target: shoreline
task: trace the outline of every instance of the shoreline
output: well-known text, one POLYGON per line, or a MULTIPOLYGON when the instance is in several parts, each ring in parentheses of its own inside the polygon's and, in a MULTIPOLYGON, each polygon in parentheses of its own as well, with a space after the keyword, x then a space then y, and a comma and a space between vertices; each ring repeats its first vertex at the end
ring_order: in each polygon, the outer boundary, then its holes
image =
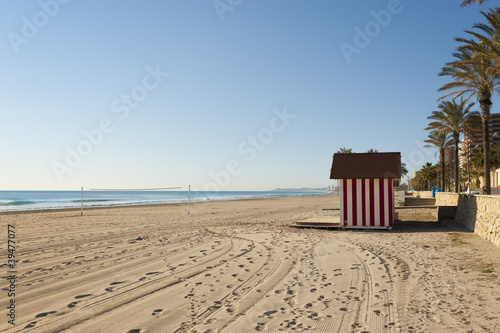
MULTIPOLYGON (((159 207, 170 206, 179 206, 186 205, 186 211, 187 209, 188 202, 181 203, 175 202, 177 203, 145 204, 127 204, 123 205, 83 207, 83 212, 88 211, 95 210, 108 209, 131 208, 159 207)), ((338 193, 334 193, 330 194, 307 195, 301 196, 285 196, 281 197, 261 198, 243 198, 220 200, 192 201, 190 204, 192 206, 196 204, 208 203, 215 202, 229 202, 236 201, 259 200, 264 200, 286 198, 308 198, 312 197, 333 196, 338 196, 338 193)), ((72 212, 70 211, 80 212, 81 208, 68 208, 36 209, 27 210, 5 211, 0 211, 0 215, 11 215, 22 214, 39 213, 62 212, 72 212)))

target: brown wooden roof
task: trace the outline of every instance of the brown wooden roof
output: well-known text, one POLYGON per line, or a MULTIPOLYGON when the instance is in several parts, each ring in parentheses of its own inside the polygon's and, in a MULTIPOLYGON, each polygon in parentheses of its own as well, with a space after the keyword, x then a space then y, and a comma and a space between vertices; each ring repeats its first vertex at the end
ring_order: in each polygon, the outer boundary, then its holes
POLYGON ((333 157, 330 179, 369 179, 392 178, 401 178, 401 157, 399 152, 386 152, 384 153, 352 153, 344 154, 336 153, 333 157))

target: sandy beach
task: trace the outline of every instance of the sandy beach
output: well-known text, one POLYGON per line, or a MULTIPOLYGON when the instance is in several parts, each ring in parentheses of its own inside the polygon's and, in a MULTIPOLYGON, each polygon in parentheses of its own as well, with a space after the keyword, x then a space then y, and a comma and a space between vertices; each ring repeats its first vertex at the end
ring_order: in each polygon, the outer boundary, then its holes
POLYGON ((9 224, 15 226, 16 255, 15 304, 15 326, 8 323, 8 280, 2 279, 1 332, 252 332, 256 331, 279 332, 303 331, 322 332, 500 332, 500 248, 452 223, 418 222, 432 219, 428 210, 399 210, 401 221, 392 231, 344 231, 289 228, 291 223, 311 218, 338 215, 338 210, 323 210, 338 207, 338 196, 320 196, 197 203, 191 206, 191 214, 187 215, 187 205, 144 206, 85 210, 83 217, 77 210, 1 214, 1 276, 7 277, 7 230, 9 224))

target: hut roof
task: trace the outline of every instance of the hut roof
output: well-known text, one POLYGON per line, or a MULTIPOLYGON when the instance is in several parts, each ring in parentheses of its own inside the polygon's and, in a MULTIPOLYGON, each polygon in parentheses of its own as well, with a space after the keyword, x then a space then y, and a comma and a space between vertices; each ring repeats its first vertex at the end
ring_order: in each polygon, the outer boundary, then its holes
POLYGON ((401 156, 399 152, 385 152, 383 153, 350 153, 344 154, 338 153, 334 154, 333 159, 330 177, 330 179, 370 179, 393 178, 401 178, 401 156))

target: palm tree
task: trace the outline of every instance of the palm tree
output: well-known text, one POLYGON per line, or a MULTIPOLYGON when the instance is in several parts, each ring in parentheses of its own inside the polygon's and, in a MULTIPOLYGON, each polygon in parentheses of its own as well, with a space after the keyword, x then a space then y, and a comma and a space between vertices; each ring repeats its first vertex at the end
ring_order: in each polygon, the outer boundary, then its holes
POLYGON ((346 149, 348 148, 343 147, 338 151, 337 152, 337 153, 341 153, 344 154, 348 153, 352 153, 352 148, 346 149))
MULTIPOLYGON (((449 192, 452 192, 452 183, 450 177, 447 177, 445 180, 445 185, 449 192)), ((452 175, 453 174, 454 166, 447 164, 446 163, 445 170, 446 174, 452 175)))
POLYGON ((365 152, 368 153, 378 153, 378 150, 374 149, 375 148, 370 148, 370 149, 365 152))
POLYGON ((480 5, 484 4, 487 0, 463 0, 461 4, 460 3, 460 7, 464 8, 469 6, 473 4, 476 4, 480 5))
POLYGON ((491 167, 490 162, 490 147, 489 128, 491 101, 491 96, 495 91, 499 92, 500 68, 500 8, 491 9, 487 12, 480 12, 486 19, 488 23, 475 23, 472 28, 478 29, 480 32, 470 31, 465 32, 477 39, 469 39, 457 38, 456 40, 464 44, 457 49, 462 52, 468 52, 473 56, 467 60, 469 66, 481 69, 476 78, 484 80, 483 89, 475 93, 481 105, 481 112, 483 131, 483 148, 485 146, 483 167, 484 165, 483 175, 485 183, 485 194, 491 194, 490 171, 491 167))
POLYGON ((441 76, 451 76, 454 80, 446 84, 438 90, 441 91, 452 89, 453 91, 440 98, 442 99, 454 94, 454 99, 463 95, 467 95, 466 101, 475 95, 480 103, 483 138, 483 144, 486 148, 485 153, 484 176, 486 184, 486 194, 490 194, 490 168, 489 159, 485 157, 490 155, 489 148, 489 124, 491 101, 491 97, 494 92, 500 92, 500 76, 491 70, 495 66, 492 61, 469 50, 464 47, 457 52, 453 54, 457 60, 448 63, 439 74, 441 76))
MULTIPOLYGON (((484 147, 481 147, 474 155, 471 159, 471 161, 472 169, 476 171, 476 172, 484 168, 484 157, 485 151, 484 147)), ((491 153, 490 158, 490 165, 494 167, 495 169, 499 167, 500 165, 500 144, 496 143, 498 144, 495 144, 491 145, 490 150, 491 153)), ((479 174, 478 177, 480 176, 479 174)))
POLYGON ((406 176, 408 173, 408 171, 405 163, 403 162, 401 162, 401 173, 402 177, 406 176))
POLYGON ((463 43, 457 50, 467 50, 472 52, 475 56, 477 58, 483 57, 486 61, 492 61, 494 66, 489 69, 498 74, 500 70, 500 12, 500 8, 494 8, 496 9, 491 9, 487 12, 480 12, 486 19, 487 23, 475 23, 472 28, 480 30, 478 32, 469 30, 464 31, 476 39, 456 38, 456 41, 463 43))
POLYGON ((440 155, 441 171, 441 182, 442 190, 445 191, 445 148, 448 148, 452 146, 452 139, 451 135, 443 131, 432 131, 429 135, 425 142, 429 144, 424 147, 436 147, 439 151, 440 155))
POLYGON ((421 171, 417 171, 414 178, 411 180, 412 188, 419 190, 423 189, 423 185, 422 185, 424 182, 423 176, 421 171))
POLYGON ((436 174, 436 169, 434 165, 431 164, 433 163, 428 162, 421 168, 420 172, 424 181, 427 180, 429 185, 429 189, 432 187, 431 182, 436 178, 437 172, 436 174))
POLYGON ((460 104, 454 101, 444 101, 439 104, 439 111, 433 111, 431 116, 427 118, 432 121, 425 130, 435 130, 447 133, 452 134, 455 149, 454 153, 455 173, 455 192, 459 193, 459 161, 458 157, 460 133, 471 123, 470 117, 476 117, 480 114, 476 111, 470 111, 470 109, 475 103, 471 103, 467 106, 465 101, 461 98, 460 104))

